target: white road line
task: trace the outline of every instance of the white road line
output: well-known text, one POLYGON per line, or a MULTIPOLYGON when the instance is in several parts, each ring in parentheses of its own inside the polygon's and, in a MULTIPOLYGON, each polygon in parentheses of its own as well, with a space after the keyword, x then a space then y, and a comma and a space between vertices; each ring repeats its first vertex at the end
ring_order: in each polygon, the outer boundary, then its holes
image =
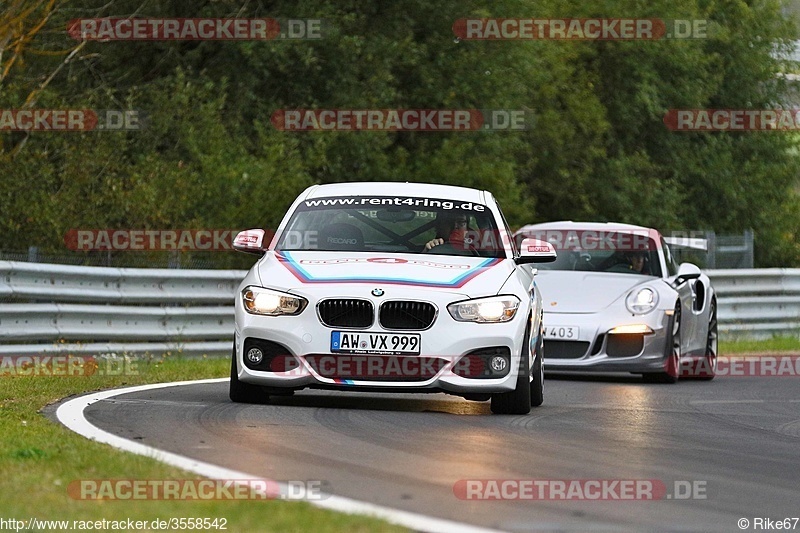
MULTIPOLYGON (((59 421, 73 431, 94 441, 110 445, 118 449, 153 458, 163 463, 183 469, 211 479, 235 480, 262 479, 264 478, 233 470, 155 448, 123 438, 105 431, 93 425, 85 418, 84 411, 87 407, 97 402, 120 395, 149 390, 188 385, 228 382, 229 378, 221 378, 192 381, 153 384, 96 392, 75 398, 60 405, 55 414, 59 421)), ((455 531, 470 533, 497 533, 494 530, 382 506, 371 503, 339 496, 323 494, 321 500, 302 500, 319 507, 343 513, 369 515, 419 531, 444 533, 455 531)), ((282 494, 287 493, 289 489, 287 484, 278 483, 282 494)))
POLYGON ((690 401, 689 404, 743 404, 764 403, 766 400, 698 400, 694 401, 690 401))
POLYGON ((211 404, 200 402, 186 402, 163 400, 139 399, 124 399, 114 398, 112 399, 102 400, 111 403, 154 405, 167 405, 184 407, 189 406, 195 407, 200 406, 207 406, 211 404))

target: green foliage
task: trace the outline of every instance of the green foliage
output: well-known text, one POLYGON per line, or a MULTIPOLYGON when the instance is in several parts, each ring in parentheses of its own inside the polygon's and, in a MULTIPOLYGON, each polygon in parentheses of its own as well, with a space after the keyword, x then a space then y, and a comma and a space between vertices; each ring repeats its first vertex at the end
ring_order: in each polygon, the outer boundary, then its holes
MULTIPOLYGON (((328 32, 321 41, 91 42, 39 93, 37 108, 142 109, 148 116, 146 130, 134 132, 0 134, 0 237, 3 249, 24 249, 31 244, 52 252, 63 250, 63 235, 69 228, 274 228, 297 193, 312 183, 376 180, 438 182, 485 188, 497 195, 512 225, 556 219, 621 221, 671 230, 710 229, 723 233, 755 228, 758 266, 800 265, 797 138, 783 133, 673 133, 661 121, 667 110, 690 108, 773 108, 786 103, 787 86, 776 74, 796 68, 779 58, 795 35, 794 26, 782 17, 778 0, 589 0, 570 6, 556 0, 480 2, 475 1, 335 2, 326 0, 276 1, 265 7, 224 0, 188 4, 174 0, 116 0, 102 5, 91 0, 75 0, 69 10, 57 11, 37 40, 38 49, 65 49, 63 29, 70 18, 126 15, 137 11, 163 17, 236 17, 323 18, 328 32), (360 108, 527 109, 535 118, 534 127, 527 132, 310 132, 279 132, 269 123, 273 111, 293 108, 360 108), (712 31, 708 39, 613 42, 559 41, 458 41, 451 32, 454 20, 469 17, 609 17, 710 20, 712 31)), ((18 107, 64 57, 27 54, 0 87, 0 108, 18 107)), ((236 259, 220 259, 220 265, 237 265, 236 259)))

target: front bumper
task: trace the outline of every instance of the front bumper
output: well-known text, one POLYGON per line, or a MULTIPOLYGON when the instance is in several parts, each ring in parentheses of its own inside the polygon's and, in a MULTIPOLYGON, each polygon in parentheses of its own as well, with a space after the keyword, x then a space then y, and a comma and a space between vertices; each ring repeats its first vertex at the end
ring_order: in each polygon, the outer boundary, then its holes
POLYGON ((577 328, 578 334, 574 339, 566 340, 545 336, 544 349, 545 371, 616 372, 647 373, 664 371, 667 358, 671 317, 663 310, 655 310, 646 315, 634 316, 629 314, 616 318, 610 317, 608 313, 544 313, 544 323, 547 330, 566 328, 577 328), (654 333, 622 336, 608 333, 613 327, 643 323, 652 329, 654 333))
POLYGON ((526 309, 521 307, 514 319, 506 323, 482 324, 457 322, 437 303, 440 311, 433 325, 425 331, 388 331, 376 324, 365 330, 328 327, 320 323, 312 304, 298 316, 265 317, 247 314, 237 302, 236 311, 235 352, 238 376, 241 381, 274 389, 331 388, 353 390, 440 391, 461 394, 506 392, 515 388, 523 342, 530 342, 533 347, 538 340, 535 334, 530 340, 524 338, 528 319, 526 309), (419 333, 421 341, 421 356, 403 356, 410 358, 443 360, 448 362, 424 378, 400 379, 343 379, 321 372, 320 359, 331 368, 344 357, 351 361, 365 356, 334 354, 330 349, 332 331, 349 331, 355 333, 419 333), (509 372, 502 378, 478 378, 458 376, 454 371, 463 356, 479 348, 506 347, 510 352, 509 372), (264 371, 251 369, 243 363, 245 339, 261 339, 278 344, 295 363, 281 371, 264 371))

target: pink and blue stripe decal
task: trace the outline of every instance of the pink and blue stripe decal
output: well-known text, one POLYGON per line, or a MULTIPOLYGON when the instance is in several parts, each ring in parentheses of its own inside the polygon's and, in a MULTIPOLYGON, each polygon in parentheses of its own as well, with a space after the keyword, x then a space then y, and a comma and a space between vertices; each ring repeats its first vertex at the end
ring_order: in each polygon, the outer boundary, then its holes
POLYGON ((314 276, 306 270, 292 257, 291 253, 285 252, 276 253, 275 257, 300 281, 307 284, 318 283, 384 283, 414 286, 450 288, 460 288, 477 276, 500 263, 504 259, 498 258, 489 258, 448 281, 437 281, 402 278, 354 276, 330 277, 314 276))

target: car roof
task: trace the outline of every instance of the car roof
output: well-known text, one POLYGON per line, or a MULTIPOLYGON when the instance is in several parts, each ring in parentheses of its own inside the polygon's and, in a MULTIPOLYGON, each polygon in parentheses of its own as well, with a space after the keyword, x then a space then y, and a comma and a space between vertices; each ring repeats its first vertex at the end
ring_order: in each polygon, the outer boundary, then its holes
POLYGON ((488 192, 465 187, 438 184, 401 182, 350 182, 344 183, 317 185, 310 187, 307 191, 306 199, 337 196, 401 196, 437 198, 449 200, 487 204, 487 198, 491 196, 488 192))
POLYGON ((659 234, 657 230, 642 226, 612 222, 599 223, 595 222, 554 221, 542 223, 526 225, 520 228, 516 233, 527 233, 542 230, 581 230, 604 231, 630 231, 647 232, 655 239, 659 234))

